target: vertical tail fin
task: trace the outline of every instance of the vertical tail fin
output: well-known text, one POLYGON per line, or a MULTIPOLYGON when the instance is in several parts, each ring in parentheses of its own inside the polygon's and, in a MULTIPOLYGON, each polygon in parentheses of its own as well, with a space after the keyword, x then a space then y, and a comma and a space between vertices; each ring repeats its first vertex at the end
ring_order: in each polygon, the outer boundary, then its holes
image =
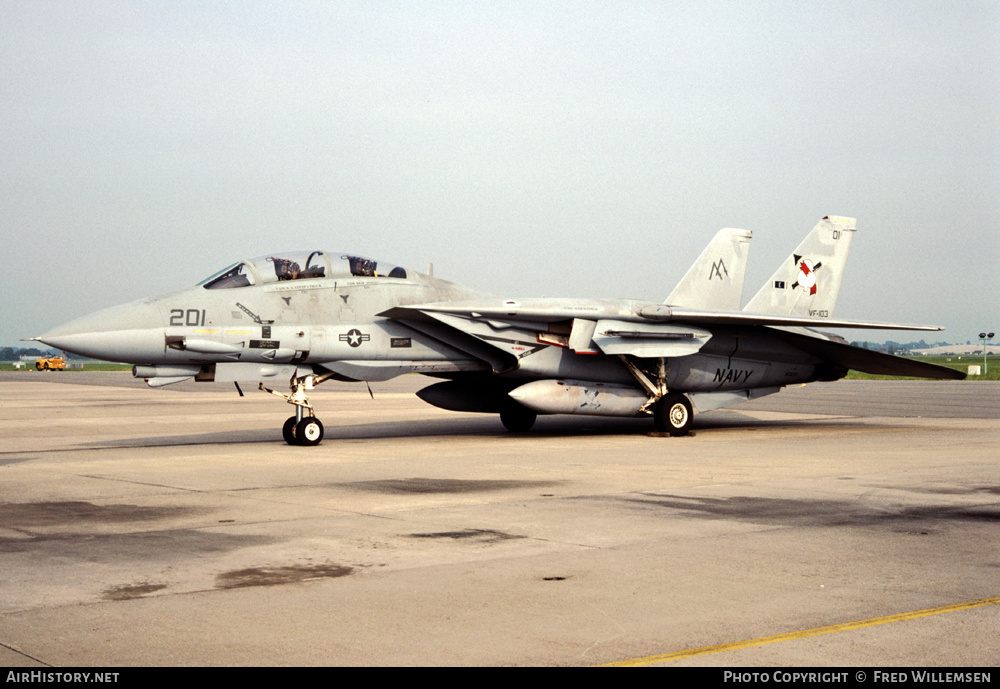
POLYGON ((840 288, 851 241, 856 230, 856 219, 831 216, 823 218, 746 306, 743 311, 753 313, 827 317, 831 316, 840 288))
POLYGON ((742 229, 726 228, 719 231, 668 297, 664 304, 723 311, 738 311, 742 298, 747 255, 752 232, 742 229))

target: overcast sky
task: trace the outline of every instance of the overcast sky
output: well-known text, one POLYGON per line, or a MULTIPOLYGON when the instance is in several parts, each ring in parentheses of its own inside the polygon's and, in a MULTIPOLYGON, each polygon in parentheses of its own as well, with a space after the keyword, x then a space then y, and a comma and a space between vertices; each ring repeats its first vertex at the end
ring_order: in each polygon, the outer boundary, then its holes
POLYGON ((4 264, 0 345, 12 345, 95 309, 188 287, 238 259, 289 249, 351 251, 422 271, 433 261, 436 275, 503 296, 630 297, 662 301, 719 227, 753 230, 745 302, 824 214, 856 217, 858 229, 835 316, 945 325, 942 335, 859 331, 851 339, 972 340, 980 330, 1000 328, 1000 2, 899 1, 569 2, 366 2, 0 1, 0 226, 4 264))

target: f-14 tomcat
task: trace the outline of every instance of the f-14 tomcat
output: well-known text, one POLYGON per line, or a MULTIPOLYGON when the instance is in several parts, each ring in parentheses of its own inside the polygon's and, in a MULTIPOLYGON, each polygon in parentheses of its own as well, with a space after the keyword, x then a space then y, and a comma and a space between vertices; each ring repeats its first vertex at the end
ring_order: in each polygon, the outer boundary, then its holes
POLYGON ((839 336, 817 332, 814 327, 942 330, 936 327, 838 320, 831 317, 855 228, 854 219, 829 216, 822 220, 744 308, 740 309, 750 231, 726 228, 718 233, 663 304, 636 300, 502 299, 398 266, 341 252, 307 251, 278 253, 233 264, 188 290, 106 309, 65 324, 35 339, 54 347, 85 356, 134 364, 133 374, 155 387, 186 380, 258 383, 260 389, 285 398, 297 411, 284 423, 283 438, 291 445, 318 445, 324 429, 308 400, 308 392, 323 381, 381 381, 410 372, 442 379, 417 393, 420 398, 446 410, 497 413, 506 429, 520 433, 532 428, 538 413, 652 417, 655 428, 676 436, 689 432, 694 410, 704 412, 777 392, 785 385, 841 379, 849 370, 944 379, 964 378, 960 371, 855 348, 839 336), (280 382, 289 386, 287 395, 264 386, 280 382))

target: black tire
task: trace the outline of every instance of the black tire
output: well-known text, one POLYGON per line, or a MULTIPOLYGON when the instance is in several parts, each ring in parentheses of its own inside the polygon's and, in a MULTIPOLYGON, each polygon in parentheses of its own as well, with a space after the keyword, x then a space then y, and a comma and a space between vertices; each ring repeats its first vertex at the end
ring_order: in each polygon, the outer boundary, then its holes
POLYGON ((663 398, 654 408, 654 423, 657 430, 661 432, 666 432, 675 437, 688 435, 693 418, 693 409, 687 397, 678 393, 672 393, 663 398))
POLYGON ((295 434, 297 421, 295 415, 287 419, 283 425, 282 432, 283 437, 287 444, 291 445, 295 445, 299 444, 295 434))
POLYGON ((510 404, 506 404, 500 411, 500 420, 508 431, 516 433, 521 433, 529 431, 533 426, 537 418, 537 414, 532 410, 522 405, 512 401, 510 404))
POLYGON ((317 445, 322 441, 324 432, 322 423, 315 417, 305 417, 295 426, 295 435, 297 444, 305 446, 313 446, 317 445))

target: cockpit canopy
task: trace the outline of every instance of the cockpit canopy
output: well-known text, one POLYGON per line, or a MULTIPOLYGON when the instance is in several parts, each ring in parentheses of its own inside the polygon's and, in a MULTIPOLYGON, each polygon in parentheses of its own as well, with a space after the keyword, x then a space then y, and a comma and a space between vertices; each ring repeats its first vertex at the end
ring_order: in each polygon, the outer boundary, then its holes
POLYGON ((199 285, 207 289, 227 289, 290 280, 325 278, 382 277, 406 279, 407 271, 403 268, 364 257, 345 254, 330 254, 320 251, 298 251, 262 256, 232 265, 204 280, 199 285))

